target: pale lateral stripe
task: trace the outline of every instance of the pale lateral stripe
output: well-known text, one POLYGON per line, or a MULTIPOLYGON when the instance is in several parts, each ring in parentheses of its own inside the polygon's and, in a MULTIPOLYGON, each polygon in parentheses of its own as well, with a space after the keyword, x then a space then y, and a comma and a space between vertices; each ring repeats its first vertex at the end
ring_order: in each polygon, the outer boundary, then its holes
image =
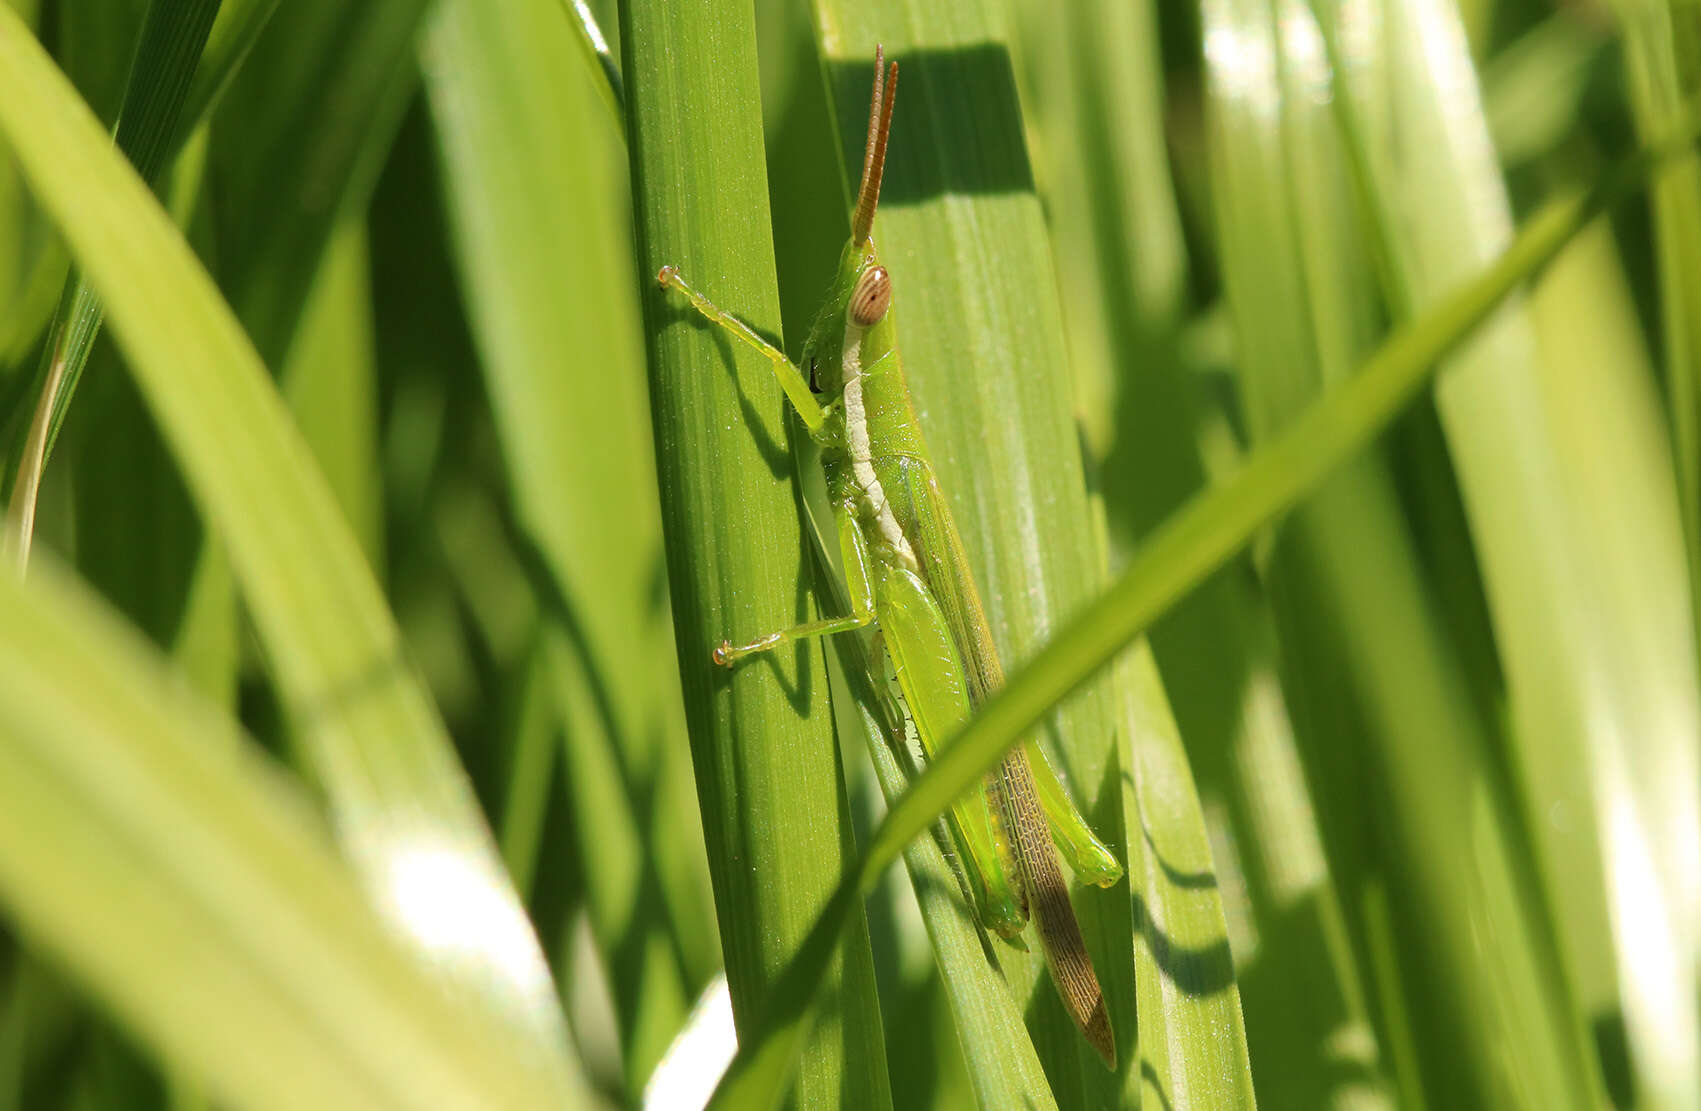
POLYGON ((864 329, 847 322, 841 362, 844 382, 843 407, 847 438, 854 479, 872 506, 881 537, 913 571, 919 567, 917 559, 892 510, 872 463, 871 447, 863 398, 860 342, 864 329))

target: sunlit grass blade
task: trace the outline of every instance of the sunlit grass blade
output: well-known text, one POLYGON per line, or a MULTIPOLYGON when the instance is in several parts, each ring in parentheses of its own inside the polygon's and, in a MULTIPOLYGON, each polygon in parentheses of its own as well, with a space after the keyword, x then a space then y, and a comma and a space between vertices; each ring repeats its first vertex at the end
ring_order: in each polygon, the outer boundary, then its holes
POLYGON ((425 950, 467 1003, 506 1024, 539 1084, 567 1084, 563 1020, 539 952, 437 714, 403 658, 398 633, 362 557, 252 348, 184 241, 21 22, 0 8, 0 129, 106 305, 117 339, 204 515, 228 546, 233 567, 293 723, 332 801, 340 836, 386 916, 425 950), (460 878, 463 899, 482 914, 445 938, 441 921, 421 922, 396 878, 421 861, 437 861, 448 884, 460 878))
POLYGON ((1169 1107, 1253 1108, 1257 1103, 1230 939, 1225 927, 1223 877, 1233 878, 1209 836, 1188 756, 1162 693, 1158 671, 1148 646, 1142 641, 1118 663, 1126 685, 1127 719, 1136 724, 1120 741, 1129 772, 1122 785, 1127 806, 1138 809, 1143 824, 1128 853, 1136 893, 1141 1107, 1153 1102, 1169 1107))
MULTIPOLYGON (((1665 172, 1652 190, 1669 409, 1697 635, 1701 638, 1701 156, 1691 156, 1665 172)), ((1646 138, 1676 125, 1683 117, 1685 100, 1701 85, 1701 49, 1692 38, 1693 14, 1686 6, 1662 0, 1623 0, 1615 6, 1623 19, 1627 90, 1639 133, 1646 138)))
POLYGON ((584 1097, 488 1016, 453 1001, 375 916, 302 795, 280 777, 223 715, 185 689, 138 638, 52 566, 37 566, 26 584, 0 575, 0 893, 14 921, 171 1062, 205 1079, 222 1104, 248 1108, 541 1106, 584 1097))
MULTIPOLYGON (((1613 904, 1618 951, 1589 954, 1603 966, 1616 956, 1624 1020, 1630 1028, 1632 1084, 1647 1106, 1682 1107, 1701 1101, 1701 1035, 1696 1016, 1683 1010, 1681 981, 1696 982, 1695 950, 1683 941, 1700 930, 1695 903, 1701 884, 1696 848, 1677 841, 1686 822, 1701 822, 1701 785, 1685 794, 1680 777, 1697 764, 1697 738, 1673 727, 1662 735, 1602 737, 1610 743, 1589 769, 1607 816, 1600 837, 1615 855, 1607 863, 1610 888, 1592 894, 1613 904), (1646 827, 1640 835, 1625 829, 1625 810, 1634 802, 1646 827), (1641 770, 1643 759, 1664 771, 1641 770)), ((1640 442, 1662 453, 1636 462, 1663 464, 1668 435, 1651 384, 1657 381, 1628 291, 1619 247, 1606 227, 1589 229, 1552 267, 1531 298, 1530 312, 1556 392, 1572 402, 1555 426, 1566 433, 1589 424, 1609 443, 1640 442), (1633 389, 1610 409, 1593 405, 1593 378, 1604 363, 1635 372, 1633 389)), ((1676 497, 1670 473, 1654 474, 1622 459, 1565 478, 1568 488, 1584 487, 1623 516, 1613 535, 1636 536, 1637 562, 1648 564, 1647 578, 1599 579, 1598 587, 1616 599, 1634 598, 1650 611, 1672 618, 1671 582, 1679 577, 1677 529, 1661 496, 1676 497), (1665 519, 1663 529, 1634 521, 1649 508, 1629 491, 1642 490, 1665 519), (1643 542, 1664 534, 1663 554, 1643 542)), ((1584 1016, 1596 1037, 1615 1037, 1611 1010, 1599 1008, 1584 1016)), ((1605 1042, 1609 1079, 1623 1079, 1622 1043, 1605 1042)), ((1645 640, 1638 647, 1642 653, 1662 651, 1645 640)))
POLYGON ((1385 428, 1426 382, 1439 363, 1492 314, 1507 296, 1549 261, 1602 209, 1641 183, 1661 161, 1687 149, 1693 135, 1686 133, 1621 163, 1593 191, 1565 191, 1543 207, 1493 265, 1443 297, 1417 321, 1400 329, 1346 382, 1329 391, 1218 488, 1192 502, 1154 534, 1111 588, 1080 616, 1067 623, 951 743, 895 804, 870 841, 854 872, 842 882, 770 996, 768 1013, 756 1037, 746 1036, 717 1096, 717 1107, 735 1107, 772 1097, 762 1085, 775 1077, 778 1062, 797 1052, 799 1029, 856 898, 921 833, 1052 709, 1107 664, 1154 620, 1385 428))
MULTIPOLYGON (((1529 872, 1521 815, 1500 772, 1499 735, 1478 704, 1427 584, 1418 549, 1403 520, 1398 491, 1381 451, 1341 467, 1286 523, 1273 549, 1271 570, 1288 687, 1303 716, 1301 735, 1327 852, 1344 891, 1361 964, 1382 973, 1365 955, 1386 943, 1400 958, 1372 984, 1383 1041, 1395 1039, 1392 1000, 1409 1000, 1427 1097, 1440 1103, 1502 1103, 1521 1091, 1538 1106, 1590 1106, 1602 1091, 1556 968, 1545 911, 1520 878, 1529 872), (1366 891, 1387 889, 1392 936, 1365 917, 1366 891), (1522 1047, 1515 1061, 1480 1050, 1514 1037, 1522 1047), (1484 921, 1504 944, 1490 955, 1480 944, 1484 921)), ((1209 4, 1206 41, 1227 46, 1209 53, 1214 179, 1224 279, 1237 331, 1241 393, 1254 441, 1266 441, 1368 349, 1381 306, 1355 210, 1350 160, 1344 156, 1321 32, 1303 0, 1209 4)))
POLYGON ((493 21, 474 4, 448 0, 429 22, 421 56, 443 161, 462 279, 517 506, 543 605, 545 649, 566 741, 564 749, 591 921, 613 981, 628 1092, 637 1095, 711 971, 713 926, 676 671, 656 664, 668 656, 671 634, 658 588, 664 571, 638 312, 639 291, 624 220, 625 154, 619 131, 597 103, 591 75, 575 56, 572 32, 546 4, 493 21))
MULTIPOLYGON (((1654 392, 1629 358, 1555 360, 1529 315, 1513 311, 1461 353, 1436 385, 1437 408, 1479 558, 1509 703, 1514 770, 1531 816, 1563 808, 1574 821, 1532 821, 1531 832, 1570 984, 1585 1011, 1581 1019, 1617 1042, 1620 1023, 1647 1088, 1691 1102, 1701 1093, 1701 1018, 1694 1008, 1698 908, 1692 894, 1701 882, 1701 711, 1691 594, 1671 449, 1660 434, 1654 392)), ((1415 311, 1483 262, 1509 234, 1508 204, 1454 8, 1426 0, 1387 5, 1371 61, 1388 76, 1373 87, 1351 86, 1373 169, 1369 192, 1397 218, 1385 221, 1396 271, 1415 311)), ((1674 92, 1651 135, 1691 125, 1674 92)), ((1661 169, 1687 177, 1694 190, 1693 154, 1661 169)))
MULTIPOLYGON (((727 672, 713 667, 710 652, 723 639, 758 635, 805 620, 811 609, 804 574, 810 559, 794 499, 780 394, 770 366, 682 310, 647 280, 644 299, 653 414, 680 672, 734 1015, 747 1036, 763 1000, 853 855, 820 647, 810 642, 727 672)), ((621 5, 621 36, 641 275, 671 264, 762 331, 778 321, 762 151, 751 7, 740 0, 629 0, 621 5)), ((796 1088, 798 1105, 881 1107, 890 1101, 867 937, 860 914, 841 951, 832 1011, 814 1028, 796 1088)))

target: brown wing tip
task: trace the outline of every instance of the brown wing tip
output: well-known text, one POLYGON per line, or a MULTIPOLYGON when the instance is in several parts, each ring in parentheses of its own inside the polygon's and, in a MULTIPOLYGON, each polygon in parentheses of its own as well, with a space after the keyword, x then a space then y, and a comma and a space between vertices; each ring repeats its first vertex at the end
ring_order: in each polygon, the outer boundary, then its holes
POLYGON ((1101 994, 1082 1031, 1084 1037, 1100 1057, 1109 1071, 1115 1072, 1117 1067, 1117 1054, 1114 1035, 1110 1022, 1105 1002, 1101 994))

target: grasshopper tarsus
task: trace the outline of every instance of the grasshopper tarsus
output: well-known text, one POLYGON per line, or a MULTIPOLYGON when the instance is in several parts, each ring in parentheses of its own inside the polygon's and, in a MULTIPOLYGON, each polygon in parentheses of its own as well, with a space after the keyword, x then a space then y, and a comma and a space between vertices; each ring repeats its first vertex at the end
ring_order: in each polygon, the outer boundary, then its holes
POLYGON ((661 267, 657 276, 658 285, 664 290, 674 283, 678 273, 677 267, 670 263, 661 267))

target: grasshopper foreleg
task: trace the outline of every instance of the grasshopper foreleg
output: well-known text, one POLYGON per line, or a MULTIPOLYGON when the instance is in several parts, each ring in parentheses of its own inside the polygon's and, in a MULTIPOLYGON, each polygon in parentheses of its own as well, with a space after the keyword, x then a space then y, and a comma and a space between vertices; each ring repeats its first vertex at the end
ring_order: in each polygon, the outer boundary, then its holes
POLYGON ((713 657, 717 664, 728 666, 749 655, 770 650, 803 638, 830 635, 865 628, 875 621, 875 595, 869 564, 868 544, 849 505, 838 505, 834 510, 852 615, 809 622, 765 635, 743 645, 734 645, 725 641, 715 649, 713 657))
POLYGON ((759 353, 770 362, 781 387, 811 433, 819 432, 826 418, 823 408, 814 396, 807 379, 783 352, 765 340, 740 318, 720 308, 686 281, 674 265, 661 267, 657 280, 663 289, 674 289, 683 294, 698 313, 759 353))

